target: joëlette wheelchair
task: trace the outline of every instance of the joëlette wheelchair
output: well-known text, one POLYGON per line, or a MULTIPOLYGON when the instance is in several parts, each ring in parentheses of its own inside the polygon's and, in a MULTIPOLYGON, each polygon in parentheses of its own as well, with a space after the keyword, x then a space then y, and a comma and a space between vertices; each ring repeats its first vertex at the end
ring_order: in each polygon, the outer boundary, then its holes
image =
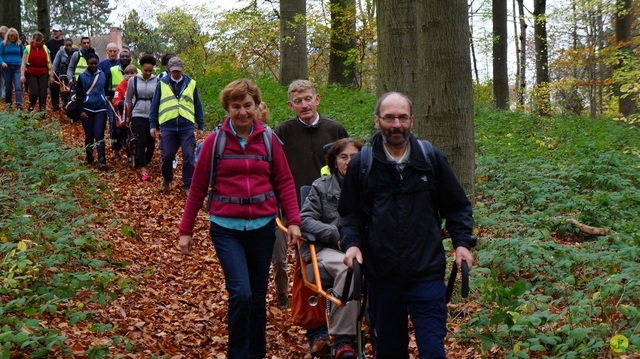
MULTIPOLYGON (((303 232, 302 237, 295 245, 296 253, 296 259, 299 263, 301 270, 302 279, 304 286, 312 290, 316 294, 308 299, 308 305, 311 307, 318 305, 319 300, 326 300, 326 309, 325 313, 327 326, 329 326, 330 320, 338 307, 342 307, 351 301, 355 301, 358 313, 356 324, 356 335, 353 347, 357 354, 357 359, 364 359, 365 333, 362 328, 363 327, 364 311, 366 304, 366 299, 364 295, 364 281, 361 271, 360 264, 354 261, 353 269, 347 273, 342 291, 342 295, 339 298, 331 289, 335 280, 323 269, 322 265, 318 263, 315 245, 316 240, 315 236, 309 233, 303 232), (311 261, 307 262, 300 253, 300 249, 303 244, 307 245, 311 261)), ((300 190, 300 195, 301 201, 303 204, 311 189, 311 186, 303 186, 300 190)), ((277 226, 285 233, 287 233, 287 228, 279 218, 276 218, 277 226)))
MULTIPOLYGON (((342 292, 342 296, 338 298, 331 289, 334 279, 323 270, 317 259, 315 245, 316 238, 312 234, 303 232, 301 237, 296 244, 296 259, 300 265, 303 284, 317 294, 308 299, 309 306, 317 306, 319 298, 323 298, 327 301, 326 322, 329 326, 329 320, 337 307, 344 306, 350 301, 357 301, 357 308, 356 337, 354 343, 354 348, 358 359, 364 359, 366 335, 363 329, 366 305, 366 300, 364 276, 361 271, 361 266, 357 261, 353 261, 353 269, 348 272, 342 292), (309 264, 300 253, 300 248, 303 243, 307 244, 310 255, 309 264), (351 291, 352 282, 353 286, 351 291)), ((446 303, 450 303, 457 278, 458 268, 453 260, 446 289, 446 303)), ((469 293, 469 270, 466 261, 461 262, 461 298, 467 298, 469 293)), ((311 186, 303 186, 300 190, 301 201, 303 204, 311 190, 311 186)), ((284 234, 288 232, 287 228, 278 216, 276 221, 279 228, 284 234)), ((443 238, 446 238, 446 233, 443 233, 443 238)))

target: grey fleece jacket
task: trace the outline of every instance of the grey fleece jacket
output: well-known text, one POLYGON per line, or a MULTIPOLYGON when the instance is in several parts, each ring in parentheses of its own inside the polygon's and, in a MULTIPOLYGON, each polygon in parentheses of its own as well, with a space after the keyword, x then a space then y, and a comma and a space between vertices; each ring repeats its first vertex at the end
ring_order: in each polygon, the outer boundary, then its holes
MULTIPOLYGON (((300 214, 301 218, 301 223, 300 228, 303 233, 309 233, 314 235, 316 239, 316 253, 325 248, 331 248, 339 250, 338 244, 340 237, 338 229, 339 216, 337 210, 341 189, 341 182, 339 178, 340 174, 335 173, 329 176, 322 177, 314 181, 310 192, 302 207, 300 214)), ((310 261, 309 250, 305 243, 301 248, 301 254, 306 261, 310 261)))
POLYGON ((131 78, 128 82, 128 87, 126 93, 125 101, 129 108, 132 118, 142 117, 143 118, 148 118, 151 106, 152 99, 158 84, 158 80, 157 76, 153 75, 147 80, 143 78, 141 73, 138 73, 135 78, 131 78), (136 78, 137 80, 137 94, 138 98, 136 98, 136 78))

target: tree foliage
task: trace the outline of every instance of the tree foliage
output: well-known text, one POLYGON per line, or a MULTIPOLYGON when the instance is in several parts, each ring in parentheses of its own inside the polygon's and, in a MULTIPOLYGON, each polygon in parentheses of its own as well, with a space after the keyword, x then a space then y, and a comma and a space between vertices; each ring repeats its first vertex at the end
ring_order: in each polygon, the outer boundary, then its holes
POLYGON ((139 54, 153 54, 156 58, 160 58, 167 50, 168 38, 155 27, 149 25, 141 19, 137 11, 134 8, 129 14, 125 16, 122 27, 123 29, 123 41, 128 44, 134 53, 139 54))
MULTIPOLYGON (((110 14, 113 9, 109 5, 109 0, 49 0, 50 18, 51 23, 57 23, 62 25, 65 32, 65 36, 95 36, 104 34, 109 32, 111 25, 108 20, 110 14)), ((39 29, 37 21, 37 0, 24 0, 23 22, 25 31, 30 33, 39 29)))

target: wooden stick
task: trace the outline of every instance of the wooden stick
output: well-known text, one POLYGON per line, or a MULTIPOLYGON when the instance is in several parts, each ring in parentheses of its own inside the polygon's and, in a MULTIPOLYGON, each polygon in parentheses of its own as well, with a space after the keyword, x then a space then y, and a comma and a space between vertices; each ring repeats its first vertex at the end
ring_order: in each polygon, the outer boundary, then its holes
POLYGON ((608 235, 609 233, 608 229, 596 227, 586 225, 577 221, 576 219, 572 218, 567 221, 571 223, 582 232, 588 234, 597 236, 601 236, 608 235))

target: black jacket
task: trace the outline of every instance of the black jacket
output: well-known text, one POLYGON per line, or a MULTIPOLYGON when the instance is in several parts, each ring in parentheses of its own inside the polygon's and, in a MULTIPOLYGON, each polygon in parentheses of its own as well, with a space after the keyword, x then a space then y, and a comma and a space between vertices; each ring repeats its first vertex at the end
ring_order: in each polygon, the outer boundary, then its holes
POLYGON ((360 172, 360 154, 356 154, 350 163, 343 185, 338 210, 341 217, 341 247, 344 252, 351 246, 358 246, 363 254, 363 270, 365 274, 380 279, 390 279, 403 282, 411 282, 444 278, 446 262, 444 249, 440 232, 442 217, 446 222, 446 227, 451 235, 454 247, 462 246, 470 248, 476 244, 472 234, 472 207, 443 153, 435 147, 435 163, 428 165, 416 139, 411 135, 410 142, 411 150, 409 160, 400 173, 394 162, 388 160, 384 152, 381 133, 375 133, 371 140, 373 160, 366 184, 360 183, 364 176, 360 172))

